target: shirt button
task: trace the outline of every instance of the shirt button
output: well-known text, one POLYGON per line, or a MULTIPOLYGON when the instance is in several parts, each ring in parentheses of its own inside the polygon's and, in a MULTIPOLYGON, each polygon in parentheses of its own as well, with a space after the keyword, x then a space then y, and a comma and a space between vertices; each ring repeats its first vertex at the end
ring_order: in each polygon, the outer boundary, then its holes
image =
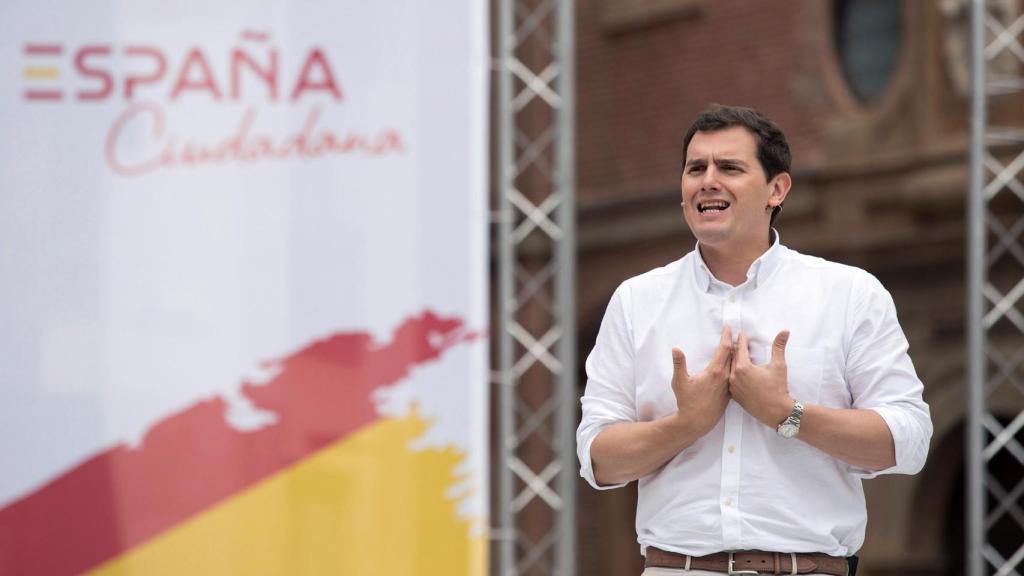
POLYGON ((729 300, 730 303, 735 303, 736 298, 735 295, 730 295, 728 300, 729 300))
POLYGON ((731 506, 732 504, 732 500, 730 497, 726 497, 724 500, 725 507, 726 506, 731 506))
POLYGON ((729 452, 727 453, 733 454, 735 451, 735 447, 734 445, 730 445, 727 450, 729 452))

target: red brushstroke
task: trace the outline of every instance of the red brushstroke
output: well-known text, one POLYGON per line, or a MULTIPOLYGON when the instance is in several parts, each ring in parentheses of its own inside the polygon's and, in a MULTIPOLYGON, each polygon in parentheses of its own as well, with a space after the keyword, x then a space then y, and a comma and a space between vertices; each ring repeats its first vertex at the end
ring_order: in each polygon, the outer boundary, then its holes
POLYGON ((339 334, 316 342, 269 366, 279 372, 264 385, 243 384, 242 392, 258 409, 275 413, 277 422, 254 431, 238 431, 224 421, 228 403, 219 398, 203 401, 160 422, 148 431, 138 449, 121 444, 87 460, 44 486, 0 510, 0 575, 59 575, 79 573, 112 558, 377 419, 371 392, 406 378, 413 366, 435 360, 449 347, 479 335, 465 332, 462 320, 426 313, 403 322, 388 345, 379 346, 365 333, 339 334))

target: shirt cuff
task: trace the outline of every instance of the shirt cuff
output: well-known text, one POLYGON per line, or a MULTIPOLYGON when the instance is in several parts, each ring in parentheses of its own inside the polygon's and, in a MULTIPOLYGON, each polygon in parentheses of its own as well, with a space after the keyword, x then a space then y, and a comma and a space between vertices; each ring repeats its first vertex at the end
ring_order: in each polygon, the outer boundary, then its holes
POLYGON ((602 429, 598 428, 595 432, 585 439, 580 448, 578 455, 581 464, 580 475, 594 488, 598 490, 609 490, 626 486, 629 483, 612 484, 602 485, 597 482, 593 470, 591 454, 591 447, 593 442, 602 429))
POLYGON ((912 417, 896 407, 891 406, 867 407, 880 415, 888 427, 893 439, 895 451, 895 465, 881 470, 869 470, 851 465, 849 469, 852 474, 864 479, 870 479, 880 475, 897 473, 914 475, 922 469, 927 455, 927 436, 922 440, 917 426, 912 417))

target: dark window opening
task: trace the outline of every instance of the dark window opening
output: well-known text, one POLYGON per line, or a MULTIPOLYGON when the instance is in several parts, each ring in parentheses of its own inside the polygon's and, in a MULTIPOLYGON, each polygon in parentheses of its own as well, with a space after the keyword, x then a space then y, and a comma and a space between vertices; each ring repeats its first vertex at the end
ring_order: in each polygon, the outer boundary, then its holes
POLYGON ((902 42, 903 26, 903 3, 895 0, 837 0, 835 4, 834 35, 838 57, 844 75, 854 95, 862 102, 870 102, 879 96, 889 83, 897 65, 902 42))

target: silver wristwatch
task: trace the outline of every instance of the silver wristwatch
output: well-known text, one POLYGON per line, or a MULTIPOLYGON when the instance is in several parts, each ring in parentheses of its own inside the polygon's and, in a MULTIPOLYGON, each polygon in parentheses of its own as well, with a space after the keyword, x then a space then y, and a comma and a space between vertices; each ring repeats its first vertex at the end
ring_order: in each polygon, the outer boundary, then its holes
POLYGON ((798 434, 804 410, 803 404, 798 400, 794 400, 794 405, 791 413, 777 428, 777 433, 784 438, 792 438, 798 434))

